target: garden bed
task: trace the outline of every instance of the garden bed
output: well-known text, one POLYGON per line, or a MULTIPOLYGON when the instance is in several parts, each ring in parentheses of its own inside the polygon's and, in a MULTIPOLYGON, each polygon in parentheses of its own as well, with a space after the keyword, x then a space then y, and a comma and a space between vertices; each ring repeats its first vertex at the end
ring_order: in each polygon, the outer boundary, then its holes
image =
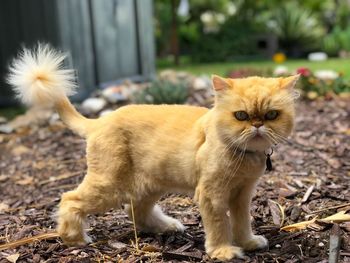
MULTIPOLYGON (((296 129, 289 141, 277 147, 272 157, 274 170, 261 178, 252 206, 253 224, 255 231, 266 236, 270 244, 268 249, 247 253, 244 260, 233 260, 233 262, 328 262, 329 234, 332 224, 320 223, 311 225, 304 230, 295 232, 280 232, 280 224, 287 225, 317 217, 323 218, 338 211, 350 209, 349 173, 350 167, 350 129, 349 125, 350 109, 349 101, 337 99, 329 101, 319 100, 311 101, 300 101, 297 106, 297 120, 296 129)), ((12 134, 0 135, 0 190, 1 194, 0 209, 0 244, 55 231, 55 214, 60 196, 63 192, 73 189, 80 183, 86 171, 85 154, 85 142, 66 128, 58 121, 48 126, 37 128, 23 128, 12 134)), ((84 247, 66 247, 57 236, 33 242, 26 241, 24 245, 0 251, 0 262, 8 262, 7 258, 13 261, 18 256, 18 262, 118 262, 123 259, 127 262, 177 262, 210 261, 204 251, 204 234, 198 209, 190 197, 178 195, 170 195, 163 198, 159 203, 168 214, 181 220, 187 228, 184 233, 158 235, 138 233, 138 250, 135 241, 133 225, 122 210, 114 210, 99 216, 89 216, 89 234, 96 242, 84 247)), ((340 224, 343 241, 340 254, 342 262, 350 262, 350 222, 340 224)))

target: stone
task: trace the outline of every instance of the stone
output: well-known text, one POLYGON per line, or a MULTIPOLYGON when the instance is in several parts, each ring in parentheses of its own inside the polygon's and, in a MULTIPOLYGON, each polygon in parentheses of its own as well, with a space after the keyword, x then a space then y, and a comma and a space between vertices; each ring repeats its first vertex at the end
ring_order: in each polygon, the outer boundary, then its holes
POLYGON ((84 100, 82 104, 81 105, 82 109, 88 113, 95 113, 99 112, 107 105, 107 101, 105 99, 101 98, 89 98, 85 100, 84 100))
POLYGON ((99 115, 101 117, 109 114, 113 112, 114 111, 110 109, 106 109, 106 110, 101 111, 99 115))
POLYGON ((209 77, 207 76, 203 76, 195 78, 192 84, 193 89, 196 90, 202 90, 207 89, 211 87, 211 81, 209 77))
POLYGON ((121 85, 119 86, 112 86, 105 88, 102 92, 103 97, 110 103, 114 103, 113 104, 120 102, 126 101, 129 99, 128 96, 126 89, 127 89, 127 86, 121 85))
POLYGON ((318 78, 324 80, 333 80, 339 77, 339 75, 336 71, 332 70, 318 70, 314 72, 314 75, 318 78))
POLYGON ((2 116, 0 116, 0 124, 7 123, 8 120, 4 117, 2 116))
POLYGON ((3 133, 8 134, 13 132, 15 130, 8 124, 1 124, 0 127, 0 133, 3 133))
POLYGON ((324 61, 328 59, 328 55, 326 53, 322 52, 312 52, 314 53, 309 53, 308 56, 308 60, 313 61, 324 61))
POLYGON ((277 66, 274 70, 273 75, 278 76, 285 75, 289 74, 288 68, 285 66, 279 65, 281 66, 277 66))

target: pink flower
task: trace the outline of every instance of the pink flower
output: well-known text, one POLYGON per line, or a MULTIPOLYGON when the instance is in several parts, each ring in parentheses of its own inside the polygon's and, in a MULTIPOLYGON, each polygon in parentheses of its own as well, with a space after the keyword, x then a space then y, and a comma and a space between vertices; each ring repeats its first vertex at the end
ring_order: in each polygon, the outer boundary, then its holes
POLYGON ((311 75, 311 70, 305 67, 301 67, 297 69, 297 73, 303 76, 303 77, 307 77, 311 75))

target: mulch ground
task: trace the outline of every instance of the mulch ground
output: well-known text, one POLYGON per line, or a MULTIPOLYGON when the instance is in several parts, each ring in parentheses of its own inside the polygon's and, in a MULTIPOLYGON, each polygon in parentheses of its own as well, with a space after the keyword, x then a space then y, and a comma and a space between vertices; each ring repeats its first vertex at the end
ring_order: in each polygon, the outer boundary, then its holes
MULTIPOLYGON (((304 230, 293 232, 280 232, 280 224, 287 225, 316 217, 323 218, 342 210, 350 210, 350 101, 340 100, 330 101, 300 101, 297 107, 297 120, 296 129, 289 141, 277 147, 272 157, 274 170, 264 175, 261 179, 252 205, 253 227, 257 233, 265 235, 269 241, 269 248, 259 251, 247 253, 244 260, 235 259, 231 262, 328 262, 329 234, 332 224, 320 223, 311 225, 304 230)), ((0 245, 13 241, 55 231, 55 213, 61 194, 66 191, 75 188, 83 178, 86 168, 84 155, 85 142, 58 122, 49 126, 33 129, 23 129, 15 134, 0 135, 0 245)), ((197 262, 211 262, 204 250, 204 234, 198 209, 190 197, 178 195, 169 195, 158 202, 168 214, 181 220, 188 229, 182 234, 167 234, 159 235, 138 233, 138 250, 135 241, 132 223, 123 211, 117 210, 98 216, 89 216, 89 234, 96 242, 84 247, 67 247, 56 237, 33 242, 25 241, 23 245, 0 251, 0 262, 15 262, 18 256, 17 262, 121 262, 197 262)), ((342 243, 340 253, 340 262, 350 262, 350 223, 340 223, 342 243)))

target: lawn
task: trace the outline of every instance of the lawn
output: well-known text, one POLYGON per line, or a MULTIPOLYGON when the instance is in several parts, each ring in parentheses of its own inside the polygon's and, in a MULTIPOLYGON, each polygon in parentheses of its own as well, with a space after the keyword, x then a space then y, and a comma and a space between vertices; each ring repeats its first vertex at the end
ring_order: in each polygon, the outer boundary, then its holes
POLYGON ((186 71, 192 73, 196 75, 207 74, 211 74, 226 75, 230 70, 242 68, 255 68, 274 69, 277 65, 281 65, 285 66, 290 70, 294 70, 300 67, 306 67, 312 70, 327 70, 331 69, 342 73, 346 78, 350 78, 350 59, 346 59, 332 58, 322 62, 315 62, 309 61, 305 59, 289 60, 281 64, 277 64, 270 60, 243 61, 233 62, 211 63, 204 63, 198 64, 192 63, 186 58, 181 58, 180 62, 180 66, 174 66, 168 59, 157 60, 157 70, 160 71, 166 69, 173 69, 181 71, 186 71))

